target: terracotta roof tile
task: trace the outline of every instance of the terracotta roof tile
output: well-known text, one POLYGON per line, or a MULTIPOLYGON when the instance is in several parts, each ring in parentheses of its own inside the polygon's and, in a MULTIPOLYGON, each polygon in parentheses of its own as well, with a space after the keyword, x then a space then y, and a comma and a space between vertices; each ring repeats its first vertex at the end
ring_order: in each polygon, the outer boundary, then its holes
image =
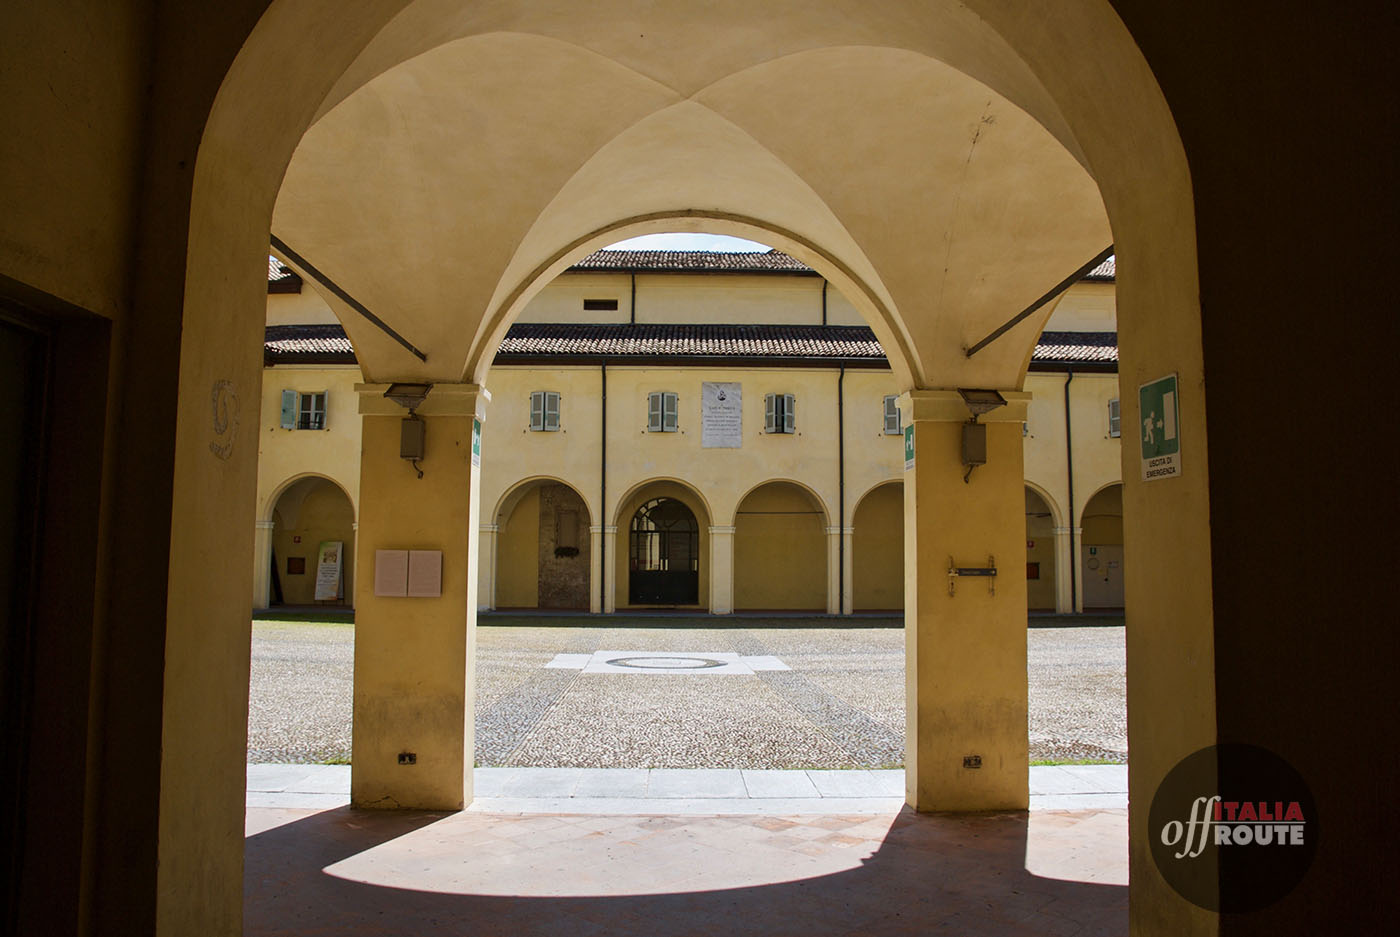
POLYGON ((883 359, 885 354, 869 328, 860 326, 772 325, 567 324, 518 323, 511 327, 498 352, 504 356, 573 355, 710 357, 738 356, 829 359, 840 358, 883 359))
POLYGON ((267 326, 265 330, 264 360, 266 364, 313 363, 330 364, 354 364, 356 360, 352 346, 342 327, 337 324, 318 325, 293 325, 267 326))
MULTIPOLYGON (((870 328, 862 326, 785 325, 579 324, 517 323, 509 330, 497 353, 504 362, 542 357, 677 358, 749 358, 800 359, 818 362, 883 362, 884 353, 870 328)), ((267 364, 316 363, 355 363, 354 350, 341 325, 286 325, 265 327, 265 360, 267 364)), ((1118 357, 1116 332, 1046 332, 1041 335, 1033 354, 1032 364, 1079 363, 1116 364, 1118 357)))
POLYGON ((1046 331, 1040 336, 1032 356, 1032 363, 1066 362, 1118 362, 1117 332, 1082 332, 1046 331))
POLYGON ((816 275, 816 271, 794 258, 774 248, 764 252, 677 251, 659 250, 601 250, 589 255, 569 268, 575 271, 608 271, 623 272, 640 271, 740 273, 781 273, 805 275, 816 275))
MULTIPOLYGON (((568 269, 575 271, 749 273, 783 273, 816 276, 816 271, 789 255, 775 249, 764 252, 740 252, 643 250, 605 250, 592 253, 568 269)), ((1085 280, 1113 282, 1115 276, 1115 257, 1111 256, 1086 275, 1085 280)))

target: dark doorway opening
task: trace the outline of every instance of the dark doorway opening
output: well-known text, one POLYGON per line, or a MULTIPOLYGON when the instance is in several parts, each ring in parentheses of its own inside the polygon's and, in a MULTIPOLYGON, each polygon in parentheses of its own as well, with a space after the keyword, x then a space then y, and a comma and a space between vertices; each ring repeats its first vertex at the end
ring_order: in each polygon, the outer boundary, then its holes
POLYGON ((699 528, 693 513, 681 501, 671 498, 659 498, 648 502, 638 509, 631 523, 629 550, 629 601, 634 604, 676 605, 693 604, 698 601, 699 571, 699 528))

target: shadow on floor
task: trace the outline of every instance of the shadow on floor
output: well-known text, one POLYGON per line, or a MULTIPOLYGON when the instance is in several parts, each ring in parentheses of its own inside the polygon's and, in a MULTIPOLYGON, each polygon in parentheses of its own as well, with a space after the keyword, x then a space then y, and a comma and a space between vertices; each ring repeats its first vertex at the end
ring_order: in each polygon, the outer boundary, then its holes
MULTIPOLYGON (((1027 813, 975 816, 902 814, 878 820, 875 853, 860 861, 850 854, 845 870, 811 875, 820 848, 830 857, 843 837, 856 844, 872 818, 823 818, 828 825, 818 830, 774 818, 611 818, 613 826, 568 817, 491 818, 480 815, 365 811, 344 808, 317 813, 250 836, 246 842, 245 935, 537 935, 669 937, 673 935, 860 935, 868 937, 940 933, 965 935, 1126 934, 1128 888, 1036 876, 1026 870, 1027 813), (754 870, 753 880, 779 882, 747 887, 705 888, 706 872, 724 867, 731 882, 736 868, 754 870), (551 892, 599 892, 585 897, 534 897, 551 892), (400 882, 399 888, 353 880, 400 882)), ((1087 846, 1064 840, 1063 856, 1087 846)))

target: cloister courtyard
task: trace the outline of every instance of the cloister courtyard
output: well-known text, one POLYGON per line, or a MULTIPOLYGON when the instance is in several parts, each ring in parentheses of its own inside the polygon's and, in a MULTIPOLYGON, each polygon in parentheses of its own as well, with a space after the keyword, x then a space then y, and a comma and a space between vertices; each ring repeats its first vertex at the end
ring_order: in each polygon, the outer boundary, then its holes
MULTIPOLYGON (((477 631, 476 694, 476 761, 479 766, 611 768, 853 769, 902 767, 905 742, 905 643, 898 619, 862 619, 862 627, 826 627, 822 618, 739 619, 716 628, 712 620, 617 617, 600 625, 595 619, 486 615, 477 631)), ((349 763, 351 750, 354 625, 348 621, 310 622, 264 620, 253 623, 248 763, 349 763)), ((1124 638, 1122 621, 1109 618, 1087 627, 1032 627, 1028 630, 1029 734, 1031 763, 1127 762, 1124 638)), ((1054 619, 1031 620, 1033 624, 1060 624, 1054 619)))

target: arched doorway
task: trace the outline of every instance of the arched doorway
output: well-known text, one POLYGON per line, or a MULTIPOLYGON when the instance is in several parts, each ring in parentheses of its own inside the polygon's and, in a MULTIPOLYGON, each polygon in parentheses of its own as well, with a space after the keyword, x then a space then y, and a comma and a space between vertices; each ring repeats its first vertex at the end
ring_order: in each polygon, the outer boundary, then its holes
POLYGON ((590 515, 584 500, 571 485, 551 480, 538 480, 518 486, 504 498, 498 511, 494 563, 496 576, 494 602, 496 608, 536 608, 586 611, 590 605, 591 548, 589 535, 590 515))
POLYGON ((629 603, 637 605, 688 605, 697 603, 699 598, 699 527, 691 510, 678 499, 662 497, 645 502, 634 514, 629 529, 629 566, 628 591, 629 603))
POLYGON ((1086 505, 1081 516, 1081 549, 1083 580, 1082 594, 1084 610, 1121 610, 1124 606, 1124 561, 1122 484, 1112 484, 1097 492, 1086 505))
POLYGON ((866 494, 857 505, 853 521, 853 612, 898 611, 904 609, 904 523, 903 482, 891 481, 880 485, 866 494))
POLYGON ((828 550, 824 533, 825 511, 810 492, 795 483, 778 481, 762 484, 745 496, 736 512, 734 542, 734 603, 737 610, 786 610, 826 611, 828 550))
POLYGON ((349 497, 338 484, 320 476, 307 476, 288 485, 278 498, 272 513, 272 539, 269 606, 353 606, 355 534, 354 510, 349 497))
POLYGON ((1025 492, 1027 559, 1027 603, 1029 611, 1053 612, 1058 609, 1055 521, 1052 509, 1041 494, 1027 485, 1025 492))

